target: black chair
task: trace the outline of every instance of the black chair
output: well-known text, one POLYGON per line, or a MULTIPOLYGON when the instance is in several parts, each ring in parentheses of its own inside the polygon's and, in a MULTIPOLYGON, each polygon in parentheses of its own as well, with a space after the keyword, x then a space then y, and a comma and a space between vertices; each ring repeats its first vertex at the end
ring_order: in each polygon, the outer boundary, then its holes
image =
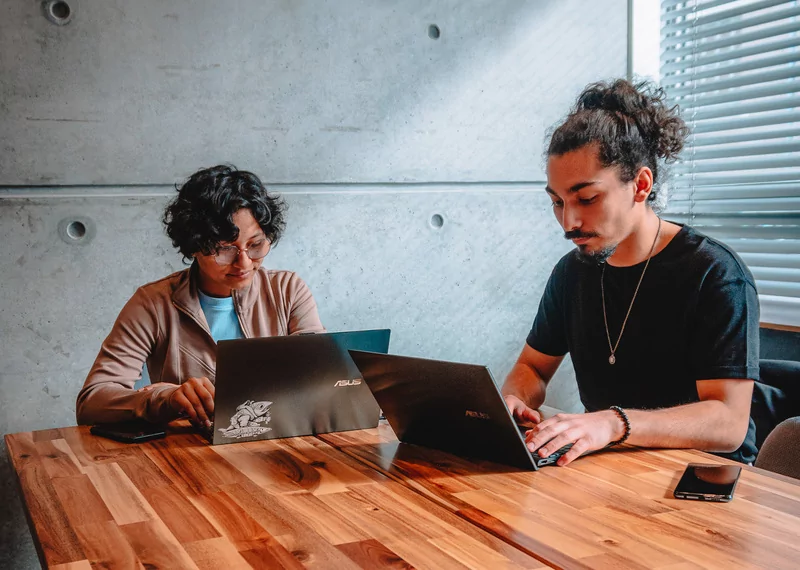
POLYGON ((800 479, 800 417, 794 417, 783 421, 767 436, 759 452, 755 465, 760 468, 791 477, 800 479))
POLYGON ((751 419, 755 424, 755 446, 760 449, 771 432, 783 421, 796 416, 800 416, 800 362, 787 360, 776 360, 762 359, 759 364, 760 368, 760 381, 754 384, 751 412, 751 419))

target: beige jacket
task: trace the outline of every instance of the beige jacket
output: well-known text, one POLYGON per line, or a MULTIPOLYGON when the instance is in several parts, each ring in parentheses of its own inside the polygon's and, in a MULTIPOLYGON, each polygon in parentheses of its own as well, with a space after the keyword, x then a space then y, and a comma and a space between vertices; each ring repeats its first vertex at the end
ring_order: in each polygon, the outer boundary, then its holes
MULTIPOLYGON (((197 290, 197 267, 193 267, 140 287, 123 308, 101 349, 77 398, 76 411, 78 424, 114 422, 140 418, 155 422, 171 421, 178 415, 167 405, 169 397, 179 384, 191 377, 206 377, 215 382, 216 347, 199 301, 197 290), (138 391, 133 389, 146 362, 152 384, 138 391)), ((244 336, 248 338, 324 332, 313 297, 305 283, 293 272, 261 269, 256 274, 249 289, 233 292, 234 304, 244 336)))

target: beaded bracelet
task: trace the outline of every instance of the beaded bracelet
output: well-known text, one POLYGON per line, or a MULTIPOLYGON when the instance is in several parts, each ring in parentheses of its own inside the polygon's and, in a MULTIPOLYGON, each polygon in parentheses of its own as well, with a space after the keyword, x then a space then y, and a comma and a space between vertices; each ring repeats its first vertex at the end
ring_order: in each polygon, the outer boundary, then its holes
POLYGON ((608 446, 609 447, 621 444, 625 442, 629 438, 631 431, 631 427, 630 422, 625 411, 621 407, 617 406, 611 406, 609 409, 615 412, 623 422, 625 426, 625 431, 623 436, 618 440, 610 443, 608 446))

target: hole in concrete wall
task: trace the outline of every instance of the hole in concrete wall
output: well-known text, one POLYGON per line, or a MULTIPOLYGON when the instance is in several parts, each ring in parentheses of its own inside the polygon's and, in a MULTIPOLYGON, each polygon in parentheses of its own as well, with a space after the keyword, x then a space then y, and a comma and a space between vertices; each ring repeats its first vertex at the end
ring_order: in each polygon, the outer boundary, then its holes
POLYGON ((443 226, 444 222, 444 219, 442 215, 438 214, 435 214, 431 217, 430 221, 430 225, 435 229, 439 229, 443 226))
POLYGON ((75 216, 63 219, 59 222, 58 231, 60 238, 66 243, 73 245, 84 245, 89 243, 94 238, 96 231, 93 221, 85 217, 79 216, 75 216))
POLYGON ((440 28, 436 25, 435 24, 431 24, 428 28, 428 34, 430 38, 435 40, 440 38, 441 32, 440 28))
POLYGON ((69 3, 63 0, 46 0, 43 4, 44 13, 48 20, 57 25, 64 25, 69 23, 73 14, 73 10, 69 3))
POLYGON ((51 13, 54 17, 62 20, 67 18, 71 15, 71 10, 69 6, 66 2, 61 1, 57 1, 52 4, 50 8, 51 13))
POLYGON ((67 225, 66 231, 68 236, 73 239, 79 239, 83 238, 86 234, 86 227, 82 222, 78 221, 74 221, 67 225))

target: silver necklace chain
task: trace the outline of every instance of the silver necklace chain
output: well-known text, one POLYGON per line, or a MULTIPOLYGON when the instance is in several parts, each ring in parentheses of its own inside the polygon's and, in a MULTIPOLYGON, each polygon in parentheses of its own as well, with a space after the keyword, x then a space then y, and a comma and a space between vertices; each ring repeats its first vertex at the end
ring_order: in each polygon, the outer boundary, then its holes
POLYGON ((648 267, 660 235, 661 225, 662 220, 659 216, 658 221, 658 228, 643 270, 636 287, 631 302, 624 319, 616 343, 612 346, 607 317, 604 290, 604 276, 607 263, 604 263, 601 274, 601 295, 605 329, 610 353, 609 360, 609 364, 614 365, 616 361, 615 354, 621 340, 625 327, 633 306, 643 279, 648 267))

